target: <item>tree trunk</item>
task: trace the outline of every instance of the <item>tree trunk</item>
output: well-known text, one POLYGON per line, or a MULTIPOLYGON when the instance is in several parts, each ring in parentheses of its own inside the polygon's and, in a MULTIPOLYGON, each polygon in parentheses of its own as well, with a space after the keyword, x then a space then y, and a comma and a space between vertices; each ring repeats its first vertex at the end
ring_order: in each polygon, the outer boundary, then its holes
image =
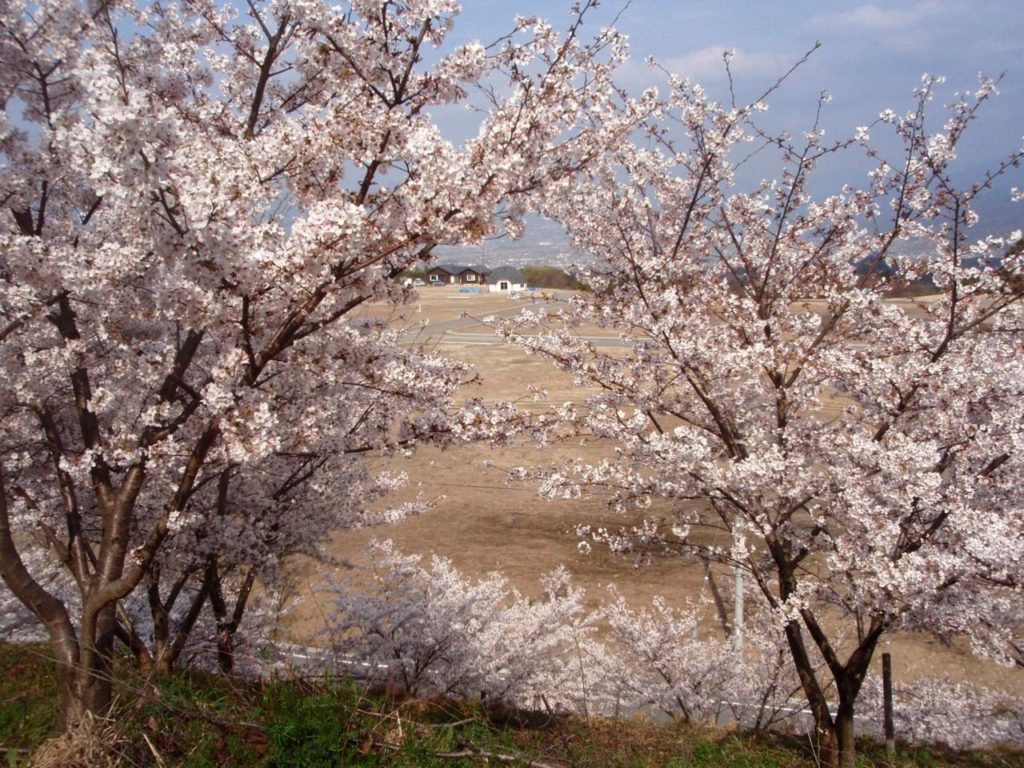
POLYGON ((217 653, 218 665, 221 671, 226 674, 232 673, 234 668, 235 654, 234 644, 233 640, 234 636, 234 632, 231 628, 225 627, 218 630, 217 641, 217 653))
POLYGON ((81 692, 82 709, 99 718, 107 717, 112 701, 112 682, 109 676, 109 667, 105 665, 100 669, 92 669, 87 676, 82 677, 83 685, 81 692))
POLYGON ((830 714, 828 708, 812 705, 811 709, 815 717, 815 728, 819 753, 818 759, 824 768, 855 768, 856 754, 854 712, 854 704, 860 688, 861 673, 840 675, 836 682, 839 696, 839 704, 834 717, 830 714))
POLYGON ((819 754, 818 760, 822 768, 839 768, 840 750, 838 735, 837 730, 834 725, 817 725, 817 729, 818 741, 817 746, 819 754))
POLYGON ((71 699, 61 704, 67 711, 67 725, 72 725, 86 712, 101 718, 107 716, 112 701, 113 679, 112 658, 117 624, 115 603, 110 603, 97 611, 93 622, 84 621, 80 630, 78 663, 75 672, 75 690, 71 699))
POLYGON ((817 762, 824 768, 855 768, 856 760, 855 733, 852 707, 847 707, 841 704, 832 723, 826 723, 816 722, 815 729, 816 736, 817 762))
POLYGON ((838 732, 829 707, 824 691, 819 683, 815 666, 808 653, 799 624, 795 621, 789 621, 784 628, 792 660, 814 720, 815 747, 818 751, 818 760, 824 768, 839 768, 839 747, 838 732))
POLYGON ((59 703, 58 726, 61 732, 66 731, 80 721, 85 714, 86 708, 77 686, 77 671, 75 667, 67 664, 61 659, 60 650, 55 643, 51 641, 57 660, 58 699, 59 703))
POLYGON ((100 660, 98 653, 82 654, 82 661, 74 667, 63 667, 59 664, 58 678, 60 693, 59 727, 63 732, 73 728, 87 714, 102 718, 107 716, 112 700, 112 683, 109 660, 100 660))
POLYGON ((76 631, 64 603, 44 588, 29 572, 15 545, 9 519, 3 467, 0 462, 0 577, 14 595, 46 627, 57 668, 60 702, 59 723, 63 731, 79 722, 86 712, 105 716, 111 700, 110 660, 116 623, 113 603, 106 609, 101 609, 91 618, 88 631, 76 631))
POLYGON ((223 581, 215 559, 210 558, 207 568, 207 582, 210 600, 217 622, 217 655, 219 668, 225 673, 232 673, 235 662, 235 650, 234 637, 240 625, 254 582, 254 573, 250 570, 246 575, 236 595, 233 610, 229 613, 223 590, 223 581))
POLYGON ((856 758, 854 716, 853 702, 845 702, 841 700, 835 719, 835 727, 838 752, 838 762, 833 764, 840 768, 855 768, 856 758))

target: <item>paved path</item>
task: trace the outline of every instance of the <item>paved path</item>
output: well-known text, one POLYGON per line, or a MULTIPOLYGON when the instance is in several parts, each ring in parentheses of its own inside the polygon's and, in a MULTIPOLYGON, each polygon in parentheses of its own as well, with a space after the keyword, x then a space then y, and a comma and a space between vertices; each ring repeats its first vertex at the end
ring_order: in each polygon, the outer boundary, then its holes
MULTIPOLYGON (((480 325, 482 317, 505 318, 514 318, 525 312, 535 312, 544 310, 552 312, 565 305, 562 301, 542 300, 523 305, 483 313, 473 316, 465 315, 457 318, 424 324, 407 330, 403 335, 403 341, 407 343, 483 344, 498 345, 507 343, 493 332, 471 332, 462 330, 480 325)), ((620 338, 613 336, 584 336, 583 339, 599 347, 621 347, 625 346, 620 338)))

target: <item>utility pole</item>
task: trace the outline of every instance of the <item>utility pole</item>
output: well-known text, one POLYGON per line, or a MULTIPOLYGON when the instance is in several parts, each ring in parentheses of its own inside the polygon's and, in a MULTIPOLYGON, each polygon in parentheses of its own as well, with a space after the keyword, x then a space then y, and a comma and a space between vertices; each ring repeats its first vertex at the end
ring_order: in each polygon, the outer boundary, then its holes
POLYGON ((734 605, 733 634, 733 642, 735 650, 741 650, 743 645, 744 600, 744 587, 742 571, 738 563, 735 568, 734 605))

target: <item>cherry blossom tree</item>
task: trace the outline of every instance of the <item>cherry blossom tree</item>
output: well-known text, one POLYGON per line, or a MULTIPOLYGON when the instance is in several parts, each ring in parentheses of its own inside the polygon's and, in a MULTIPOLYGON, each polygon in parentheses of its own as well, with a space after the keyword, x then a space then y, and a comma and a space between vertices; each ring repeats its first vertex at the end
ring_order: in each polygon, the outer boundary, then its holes
MULTIPOLYGON (((1024 743, 1024 710, 1018 697, 967 682, 942 677, 921 679, 911 683, 896 683, 893 688, 895 732, 905 741, 917 743, 942 743, 956 749, 965 749, 1024 743)), ((865 682, 863 694, 867 711, 882 712, 883 693, 880 679, 872 678, 865 682)), ((875 727, 873 735, 880 739, 885 737, 882 727, 875 727)))
MULTIPOLYGON (((791 697, 801 688, 788 653, 784 631, 754 615, 739 647, 732 638, 707 629, 708 604, 701 598, 676 608, 660 596, 647 608, 636 608, 612 585, 608 600, 595 603, 562 567, 542 578, 540 595, 526 596, 511 588, 503 575, 493 572, 474 578, 462 573, 447 558, 403 554, 389 541, 371 543, 361 567, 339 570, 317 591, 325 615, 324 650, 313 662, 317 672, 348 672, 363 682, 418 696, 481 697, 488 702, 587 714, 659 713, 688 722, 716 722, 724 718, 746 730, 791 730, 799 725, 804 714, 791 697)), ((939 678, 896 684, 895 713, 898 734, 906 740, 946 743, 959 749, 1022 742, 1022 707, 1008 694, 939 678)), ((861 694, 866 713, 882 711, 881 679, 868 679, 861 694)), ((869 734, 881 737, 881 717, 861 716, 869 734)))
POLYGON ((625 55, 623 41, 609 29, 588 42, 579 34, 590 2, 577 7, 564 34, 538 19, 518 19, 511 34, 493 46, 444 44, 459 8, 453 0, 355 1, 338 6, 317 0, 255 0, 242 4, 187 0, 134 5, 123 0, 13 2, 0 11, 1 200, 8 213, 0 230, 3 384, 0 388, 0 573, 11 595, 45 627, 57 660, 65 724, 109 707, 111 657, 118 636, 156 670, 173 664, 206 605, 215 613, 223 660, 230 666, 231 640, 256 578, 272 578, 288 553, 313 550, 332 527, 367 521, 365 506, 399 481, 370 473, 360 456, 410 450, 422 440, 444 441, 488 426, 469 410, 453 424, 445 410, 461 378, 461 368, 410 348, 362 310, 370 302, 403 302, 411 296, 392 278, 429 258, 437 245, 473 242, 494 231, 494 213, 501 210, 513 227, 536 191, 583 166, 632 119, 591 121, 618 100, 609 75, 625 55), (477 88, 477 134, 459 147, 444 139, 429 111, 465 100, 477 88))
POLYGON ((829 144, 817 121, 803 134, 774 136, 757 126, 765 97, 747 107, 714 102, 698 87, 673 77, 664 114, 635 141, 621 145, 577 178, 561 180, 547 191, 547 213, 564 224, 578 247, 596 258, 580 275, 591 288, 554 317, 538 315, 500 332, 598 391, 579 406, 565 405, 553 434, 596 436, 614 443, 615 459, 537 469, 543 492, 553 498, 605 493, 614 506, 651 517, 636 530, 645 543, 741 568, 785 637, 791 660, 815 720, 824 762, 832 766, 854 765, 854 707, 880 638, 898 628, 966 638, 976 651, 1006 662, 1021 644, 1024 548, 1024 409, 1024 265, 1008 239, 971 239, 977 199, 999 176, 1020 166, 1020 151, 969 187, 957 186, 954 161, 962 136, 997 84, 983 77, 976 91, 955 95, 939 128, 934 128, 929 107, 940 81, 926 76, 905 116, 888 110, 850 139, 829 144), (832 155, 864 148, 870 170, 864 183, 816 200, 808 189, 814 171, 832 155), (744 163, 775 151, 782 165, 779 177, 743 190, 744 163), (935 294, 920 300, 893 300, 895 289, 928 276, 935 294), (586 326, 619 329, 622 346, 611 349, 588 342, 586 326))
POLYGON ((354 578, 337 578, 320 590, 331 604, 325 638, 338 659, 358 662, 367 681, 415 695, 478 697, 528 707, 543 704, 563 710, 586 711, 589 700, 602 692, 606 669, 616 665, 595 637, 599 617, 584 607, 584 590, 573 585, 564 567, 542 577, 541 599, 530 598, 511 588, 503 575, 493 572, 475 580, 459 572, 448 559, 433 556, 428 567, 421 565, 421 556, 401 554, 390 541, 372 545, 368 569, 349 572, 354 578))
POLYGON ((414 695, 477 697, 518 706, 611 716, 621 712, 662 713, 691 722, 713 722, 725 712, 744 727, 761 730, 780 725, 787 715, 789 696, 798 684, 782 657, 781 632, 749 632, 746 654, 718 635, 699 637, 701 603, 678 611, 656 597, 652 611, 636 610, 612 588, 611 601, 588 610, 585 591, 574 584, 564 567, 543 576, 539 597, 523 596, 500 573, 492 572, 475 579, 460 572, 448 559, 434 555, 426 567, 421 556, 402 554, 390 541, 371 545, 365 567, 338 571, 319 591, 327 618, 323 636, 334 668, 352 670, 365 681, 414 695))
POLYGON ((599 609, 608 628, 604 658, 611 660, 605 685, 615 691, 618 702, 633 711, 657 711, 686 722, 717 722, 726 715, 741 728, 754 732, 780 728, 792 715, 791 697, 800 687, 787 661, 782 634, 769 622, 755 623, 745 632, 742 646, 714 631, 708 633, 708 602, 700 599, 680 608, 673 608, 663 596, 654 597, 650 610, 636 609, 612 586, 612 601, 599 609))

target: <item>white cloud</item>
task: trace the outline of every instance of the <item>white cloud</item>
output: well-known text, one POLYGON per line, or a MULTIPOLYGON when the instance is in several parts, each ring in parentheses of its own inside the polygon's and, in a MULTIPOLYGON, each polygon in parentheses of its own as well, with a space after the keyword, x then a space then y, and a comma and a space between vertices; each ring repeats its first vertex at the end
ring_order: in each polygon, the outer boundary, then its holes
MULTIPOLYGON (((692 82, 704 84, 719 84, 727 80, 723 54, 730 46, 712 45, 676 56, 656 59, 657 66, 692 82)), ((768 78, 773 80, 788 70, 793 64, 792 56, 777 53, 753 52, 733 47, 734 55, 729 64, 734 77, 749 82, 768 78)), ((640 88, 663 82, 662 77, 656 72, 649 71, 646 65, 638 59, 633 59, 623 67, 622 74, 627 85, 640 88)))
MULTIPOLYGON (((710 46, 665 60, 662 65, 669 71, 696 81, 717 79, 725 76, 723 54, 728 46, 710 46)), ((780 54, 748 51, 741 48, 733 48, 734 56, 729 64, 734 76, 763 76, 776 77, 786 71, 793 64, 789 57, 780 54)))
POLYGON ((845 12, 830 14, 822 14, 811 18, 807 25, 808 29, 847 32, 856 30, 869 32, 890 33, 913 29, 942 10, 940 3, 929 0, 924 0, 908 7, 882 7, 872 4, 866 4, 845 12))

